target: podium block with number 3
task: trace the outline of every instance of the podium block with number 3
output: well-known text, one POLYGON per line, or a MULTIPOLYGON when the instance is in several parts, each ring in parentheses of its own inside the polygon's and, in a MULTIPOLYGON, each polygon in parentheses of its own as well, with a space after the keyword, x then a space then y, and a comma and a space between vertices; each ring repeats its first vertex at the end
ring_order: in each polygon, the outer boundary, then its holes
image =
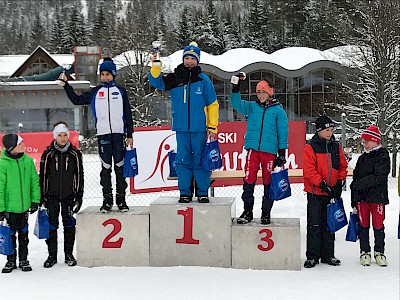
POLYGON ((149 266, 149 207, 131 207, 130 212, 122 213, 115 211, 104 214, 99 212, 100 207, 88 207, 77 215, 77 233, 76 237, 77 243, 77 257, 78 265, 87 267, 106 266, 149 266))
POLYGON ((300 251, 301 244, 300 231, 300 220, 297 218, 274 218, 269 226, 264 226, 260 224, 260 219, 254 219, 251 223, 243 225, 238 225, 235 220, 232 227, 232 268, 249 269, 282 270, 301 270, 300 251))
POLYGON ((210 204, 202 204, 195 201, 185 204, 178 203, 178 198, 174 197, 161 197, 150 204, 150 266, 198 266, 231 267, 231 233, 232 219, 235 214, 235 198, 210 198, 210 204))

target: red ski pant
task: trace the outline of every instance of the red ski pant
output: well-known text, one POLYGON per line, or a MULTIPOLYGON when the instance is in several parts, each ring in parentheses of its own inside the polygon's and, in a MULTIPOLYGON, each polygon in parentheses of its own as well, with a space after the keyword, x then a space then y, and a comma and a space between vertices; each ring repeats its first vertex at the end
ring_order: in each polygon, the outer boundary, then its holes
POLYGON ((264 185, 268 185, 270 183, 271 171, 273 170, 274 166, 275 155, 270 153, 258 151, 257 150, 249 149, 246 156, 245 173, 244 181, 250 184, 256 183, 257 178, 257 174, 261 163, 262 176, 264 185))
POLYGON ((378 229, 378 230, 382 228, 385 217, 385 205, 381 203, 373 203, 361 202, 357 202, 357 211, 360 221, 360 226, 361 226, 365 228, 369 228, 370 224, 370 216, 372 216, 372 222, 373 228, 378 229))

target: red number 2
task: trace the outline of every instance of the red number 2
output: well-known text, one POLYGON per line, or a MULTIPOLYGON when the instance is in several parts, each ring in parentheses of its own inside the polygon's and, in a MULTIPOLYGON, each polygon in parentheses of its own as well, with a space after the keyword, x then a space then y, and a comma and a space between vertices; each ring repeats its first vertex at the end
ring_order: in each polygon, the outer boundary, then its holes
POLYGON ((119 220, 115 219, 109 219, 105 221, 102 224, 104 227, 110 224, 113 225, 113 229, 107 236, 104 240, 102 244, 102 248, 121 248, 122 243, 124 238, 120 237, 117 241, 111 242, 110 239, 111 239, 121 231, 122 226, 119 220))
POLYGON ((273 240, 269 239, 272 237, 272 233, 271 230, 267 229, 263 229, 259 231, 260 234, 265 233, 265 237, 261 238, 261 241, 263 241, 267 243, 267 247, 265 247, 261 244, 258 244, 258 249, 262 251, 267 251, 271 250, 274 246, 274 244, 273 240))
POLYGON ((193 207, 189 207, 185 210, 178 210, 176 214, 181 215, 184 217, 184 233, 182 238, 180 239, 176 239, 176 243, 187 244, 199 244, 199 240, 194 239, 193 236, 193 207))

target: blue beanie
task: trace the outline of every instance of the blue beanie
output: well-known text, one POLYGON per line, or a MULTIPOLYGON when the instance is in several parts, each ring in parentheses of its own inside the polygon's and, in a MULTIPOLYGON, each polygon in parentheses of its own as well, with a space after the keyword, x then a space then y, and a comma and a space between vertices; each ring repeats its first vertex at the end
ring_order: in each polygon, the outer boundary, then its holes
POLYGON ((184 48, 183 53, 183 58, 187 57, 185 56, 190 56, 194 57, 197 61, 198 65, 199 64, 200 58, 200 48, 199 48, 197 43, 195 42, 191 42, 189 45, 184 48))
POLYGON ((114 79, 116 77, 117 73, 116 66, 112 60, 108 58, 105 58, 103 62, 103 63, 100 64, 100 74, 103 71, 107 71, 111 73, 114 79))

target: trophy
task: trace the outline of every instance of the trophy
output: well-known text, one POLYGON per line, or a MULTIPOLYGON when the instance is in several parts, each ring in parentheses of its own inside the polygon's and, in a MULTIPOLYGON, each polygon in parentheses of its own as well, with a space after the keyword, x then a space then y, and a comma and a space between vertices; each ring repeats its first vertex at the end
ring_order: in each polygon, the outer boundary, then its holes
POLYGON ((157 77, 159 76, 161 72, 161 68, 162 64, 160 58, 160 53, 159 55, 161 44, 161 42, 159 41, 153 41, 152 43, 156 56, 155 60, 152 61, 152 67, 150 71, 153 77, 157 77))

